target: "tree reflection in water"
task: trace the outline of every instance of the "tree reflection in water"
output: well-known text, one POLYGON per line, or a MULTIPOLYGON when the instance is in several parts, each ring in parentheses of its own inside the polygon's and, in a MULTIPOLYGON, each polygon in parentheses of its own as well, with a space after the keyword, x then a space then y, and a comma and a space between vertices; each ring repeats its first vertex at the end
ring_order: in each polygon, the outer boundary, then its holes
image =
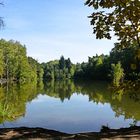
POLYGON ((102 104, 109 103, 112 109, 115 113, 115 116, 118 117, 122 115, 127 119, 133 119, 135 125, 137 121, 140 121, 140 94, 139 83, 135 84, 135 87, 132 83, 128 83, 124 86, 115 88, 109 88, 109 84, 107 82, 91 81, 74 81, 68 80, 66 81, 56 81, 46 82, 45 84, 41 83, 35 84, 37 83, 26 84, 22 85, 18 85, 14 84, 0 87, 0 122, 1 124, 5 122, 6 121, 14 121, 25 115, 26 111, 26 104, 36 98, 39 94, 46 95, 51 97, 58 98, 63 102, 66 99, 70 100, 71 96, 74 94, 79 94, 86 95, 89 97, 89 101, 97 104, 100 103, 102 104))

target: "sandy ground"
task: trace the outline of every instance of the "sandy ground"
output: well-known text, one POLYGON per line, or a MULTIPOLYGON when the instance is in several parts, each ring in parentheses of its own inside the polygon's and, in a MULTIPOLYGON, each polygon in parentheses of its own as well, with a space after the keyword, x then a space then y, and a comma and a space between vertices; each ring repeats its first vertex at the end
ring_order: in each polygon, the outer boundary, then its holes
POLYGON ((37 140, 140 140, 140 127, 136 126, 134 126, 134 127, 117 129, 104 129, 100 132, 81 133, 75 134, 70 134, 62 133, 57 131, 40 128, 28 128, 24 127, 18 128, 8 128, 0 129, 0 140, 37 140))

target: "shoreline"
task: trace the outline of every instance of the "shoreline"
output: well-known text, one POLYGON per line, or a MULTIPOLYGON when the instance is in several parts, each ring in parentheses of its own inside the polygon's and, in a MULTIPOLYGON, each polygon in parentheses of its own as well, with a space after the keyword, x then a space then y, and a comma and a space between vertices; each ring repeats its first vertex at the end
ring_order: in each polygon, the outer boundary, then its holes
POLYGON ((119 140, 132 139, 139 140, 140 138, 140 126, 132 126, 128 128, 112 129, 110 129, 106 127, 104 128, 99 132, 89 132, 85 133, 69 134, 53 130, 46 129, 37 127, 37 128, 20 127, 18 128, 0 128, 0 139, 6 140, 10 140, 27 139, 32 139, 47 140, 45 139, 52 140, 94 140, 92 139, 99 140, 109 140, 107 139, 114 140, 119 140))

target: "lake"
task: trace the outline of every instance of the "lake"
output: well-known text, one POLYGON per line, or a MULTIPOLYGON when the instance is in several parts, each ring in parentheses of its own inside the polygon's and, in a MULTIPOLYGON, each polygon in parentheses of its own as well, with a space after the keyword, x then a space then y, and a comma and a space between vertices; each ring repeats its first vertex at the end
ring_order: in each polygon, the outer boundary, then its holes
POLYGON ((18 85, 15 84, 6 86, 0 86, 0 128, 18 127, 22 126, 29 127, 41 127, 55 130, 68 133, 89 132, 94 131, 98 132, 104 126, 108 126, 109 128, 113 128, 128 127, 135 124, 140 125, 140 94, 133 93, 132 91, 126 92, 122 89, 113 90, 109 88, 109 83, 105 82, 93 81, 83 81, 75 82, 68 80, 70 81, 59 81, 55 82, 53 81, 44 83, 40 83, 37 85, 34 83, 30 84, 18 85))

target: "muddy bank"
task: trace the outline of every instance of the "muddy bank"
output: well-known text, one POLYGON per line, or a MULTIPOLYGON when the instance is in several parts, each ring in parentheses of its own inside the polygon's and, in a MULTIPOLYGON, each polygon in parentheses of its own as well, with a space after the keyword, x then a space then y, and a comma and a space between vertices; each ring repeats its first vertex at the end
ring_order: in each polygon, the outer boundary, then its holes
POLYGON ((30 140, 34 139, 41 140, 109 140, 107 139, 116 140, 136 140, 140 140, 140 127, 136 126, 134 126, 135 127, 117 129, 111 129, 105 128, 100 131, 102 132, 92 132, 86 133, 70 134, 62 133, 57 131, 40 128, 28 128, 24 127, 18 128, 12 128, 0 129, 0 139, 5 140, 14 140, 25 139, 30 140))

